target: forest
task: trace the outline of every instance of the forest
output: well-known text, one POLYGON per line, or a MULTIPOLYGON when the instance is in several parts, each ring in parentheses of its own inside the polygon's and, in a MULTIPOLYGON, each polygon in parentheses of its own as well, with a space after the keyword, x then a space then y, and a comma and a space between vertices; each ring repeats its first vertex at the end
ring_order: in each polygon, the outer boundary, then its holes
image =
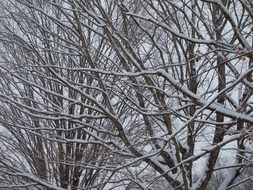
POLYGON ((0 0, 0 189, 7 190, 162 190, 251 190, 253 185, 253 31, 253 0, 0 0))

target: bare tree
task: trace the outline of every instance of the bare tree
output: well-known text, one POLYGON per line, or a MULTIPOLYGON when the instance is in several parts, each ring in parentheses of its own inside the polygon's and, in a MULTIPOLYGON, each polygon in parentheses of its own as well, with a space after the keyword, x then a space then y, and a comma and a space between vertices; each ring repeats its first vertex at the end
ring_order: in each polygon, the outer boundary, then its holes
POLYGON ((0 120, 1 124, 0 188, 53 189, 188 189, 200 190, 206 189, 212 178, 225 169, 229 174, 218 185, 218 189, 230 189, 252 179, 243 172, 252 168, 252 147, 250 143, 252 135, 252 62, 253 56, 252 51, 253 3, 249 0, 223 0, 181 1, 165 0, 160 1, 138 0, 108 0, 104 1, 60 0, 15 0, 1 2, 0 32, 1 50, 0 120), (231 162, 221 166, 219 161, 224 155, 231 156, 231 162))

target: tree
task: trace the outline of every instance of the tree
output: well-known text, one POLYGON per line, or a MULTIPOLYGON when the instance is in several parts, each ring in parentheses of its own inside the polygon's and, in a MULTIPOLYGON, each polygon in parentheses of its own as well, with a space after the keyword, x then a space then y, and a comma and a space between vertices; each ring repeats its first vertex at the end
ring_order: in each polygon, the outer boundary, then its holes
POLYGON ((252 178, 243 172, 252 166, 252 148, 248 142, 251 141, 253 120, 252 113, 252 38, 253 4, 248 0, 231 1, 227 0, 177 1, 120 0, 100 1, 61 0, 47 1, 14 0, 0 2, 1 12, 1 51, 0 120, 2 127, 1 136, 0 183, 2 188, 49 189, 201 189, 206 189, 213 176, 226 169, 230 173, 219 185, 219 189, 228 189, 240 184, 237 178, 245 182, 252 178), (224 166, 219 166, 220 160, 231 148, 232 160, 224 166), (200 167, 201 159, 205 164, 200 167))

